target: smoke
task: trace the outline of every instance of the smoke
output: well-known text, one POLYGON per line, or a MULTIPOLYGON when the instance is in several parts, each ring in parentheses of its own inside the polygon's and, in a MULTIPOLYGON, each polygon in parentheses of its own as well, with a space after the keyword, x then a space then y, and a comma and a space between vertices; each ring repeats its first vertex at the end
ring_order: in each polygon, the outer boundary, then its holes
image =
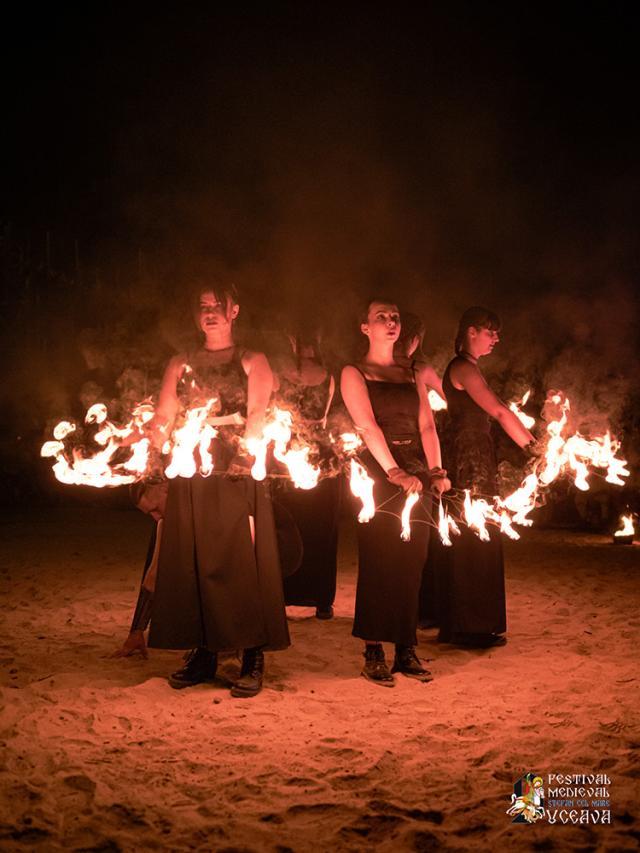
MULTIPOLYGON (((340 21, 289 19, 285 22, 197 16, 188 26, 170 13, 132 22, 127 37, 107 26, 100 37, 110 48, 91 71, 96 90, 92 102, 76 108, 69 120, 83 126, 83 151, 74 150, 73 127, 66 129, 67 160, 60 151, 49 200, 55 226, 67 230, 54 238, 53 264, 66 268, 76 285, 56 287, 58 300, 47 305, 47 322, 27 340, 16 334, 3 400, 10 427, 63 417, 101 394, 116 405, 154 391, 168 356, 195 344, 186 295, 193 269, 203 264, 237 283, 242 294, 239 330, 243 343, 276 354, 284 347, 283 332, 317 324, 336 364, 354 359, 359 343, 357 307, 365 295, 382 292, 425 320, 425 352, 441 373, 451 355, 458 318, 468 305, 485 304, 503 317, 502 341, 485 368, 495 389, 510 400, 532 385, 539 408, 547 388, 563 387, 586 426, 623 422, 638 356, 637 264, 633 218, 637 166, 632 134, 627 133, 624 96, 616 94, 620 67, 588 71, 594 45, 583 35, 572 40, 572 66, 542 65, 543 51, 525 46, 522 34, 533 21, 509 22, 511 37, 483 41, 472 19, 432 13, 428 23, 342 16, 340 21), (85 220, 94 227, 73 261, 73 235, 86 232, 85 220), (77 203, 66 193, 64 211, 53 203, 62 186, 73 186, 77 203)), ((40 281, 39 291, 51 290, 50 273, 40 281)), ((71 67, 66 85, 72 87, 78 70, 71 67)))

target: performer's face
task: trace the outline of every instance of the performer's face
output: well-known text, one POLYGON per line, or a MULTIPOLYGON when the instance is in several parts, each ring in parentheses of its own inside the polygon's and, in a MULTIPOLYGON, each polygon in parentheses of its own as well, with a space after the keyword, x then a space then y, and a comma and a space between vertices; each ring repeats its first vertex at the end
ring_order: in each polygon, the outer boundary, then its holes
POLYGON ((204 334, 220 334, 229 331, 239 311, 239 307, 230 300, 220 301, 215 293, 211 291, 205 291, 200 295, 197 319, 197 325, 204 334))
POLYGON ((478 357, 490 354, 495 346, 499 341, 499 331, 483 327, 478 328, 471 326, 468 331, 470 344, 470 349, 473 354, 478 357))
POLYGON ((367 322, 361 325, 361 331, 370 338, 371 341, 382 342, 389 342, 393 343, 398 339, 401 329, 400 317, 397 305, 377 302, 373 302, 369 307, 367 322))

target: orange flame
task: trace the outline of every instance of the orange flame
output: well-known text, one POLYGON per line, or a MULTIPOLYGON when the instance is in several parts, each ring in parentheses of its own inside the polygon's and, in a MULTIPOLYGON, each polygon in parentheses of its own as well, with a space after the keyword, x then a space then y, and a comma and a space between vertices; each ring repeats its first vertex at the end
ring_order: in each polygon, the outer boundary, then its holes
POLYGON ((509 409, 518 417, 521 422, 527 429, 531 429, 535 424, 535 419, 521 411, 521 407, 525 406, 530 396, 530 389, 527 391, 519 402, 511 402, 509 405, 509 409))
POLYGON ((352 458, 350 461, 350 488, 355 497, 359 498, 362 502, 362 507, 358 516, 358 522, 365 523, 371 520, 375 514, 375 505, 373 495, 373 491, 374 481, 369 477, 364 468, 357 460, 352 458))
POLYGON ((312 448, 306 445, 295 448, 288 447, 292 439, 292 431, 293 419, 290 412, 276 407, 272 411, 270 419, 264 425, 261 437, 246 440, 247 451, 254 457, 254 463, 251 472, 255 480, 263 480, 266 475, 266 455, 269 444, 274 443, 274 457, 286 466, 293 482, 296 487, 307 490, 314 488, 318 482, 320 474, 320 468, 311 464, 308 459, 312 448))
POLYGON ((213 397, 203 406, 187 410, 185 414, 185 423, 174 431, 173 438, 170 448, 170 460, 165 470, 165 475, 170 479, 177 477, 190 478, 196 474, 197 468, 194 452, 198 447, 203 463, 201 473, 205 476, 211 473, 212 467, 212 461, 208 451, 211 441, 217 434, 217 430, 206 423, 206 419, 217 400, 213 397))
POLYGON ((439 522, 438 527, 439 533, 442 543, 446 546, 451 546, 452 542, 450 536, 450 532, 456 535, 460 535, 460 531, 454 519, 447 513, 446 509, 444 509, 442 501, 440 501, 439 508, 439 522))
POLYGON ((619 523, 623 526, 614 532, 614 537, 627 537, 634 536, 635 532, 632 514, 621 516, 619 523))
POLYGON ((470 495, 470 491, 465 489, 464 510, 465 520, 470 529, 475 530, 482 541, 490 541, 490 536, 487 530, 486 525, 491 508, 485 499, 472 499, 470 495))
POLYGON ((447 409, 447 401, 437 393, 434 389, 430 389, 428 393, 428 399, 431 410, 434 412, 445 410, 447 409))
POLYGON ((407 495, 401 515, 401 525, 402 523, 401 538, 404 541, 410 541, 411 537, 410 518, 411 511, 413 507, 419 499, 419 493, 414 492, 407 495))

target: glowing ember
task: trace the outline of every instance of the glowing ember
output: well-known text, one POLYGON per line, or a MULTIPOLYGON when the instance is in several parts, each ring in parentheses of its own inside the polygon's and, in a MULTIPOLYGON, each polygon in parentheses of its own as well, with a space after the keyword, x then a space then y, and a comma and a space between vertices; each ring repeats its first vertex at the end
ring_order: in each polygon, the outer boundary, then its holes
POLYGON ((353 495, 362 501, 362 507, 358 516, 358 522, 365 523, 371 520, 375 513, 375 505, 373 495, 373 490, 374 482, 367 474, 363 466, 356 460, 352 458, 350 461, 350 488, 353 495))
POLYGON ((411 510, 419 499, 419 493, 414 492, 407 495, 404 507, 401 516, 402 529, 401 534, 401 539, 404 541, 410 541, 411 536, 410 519, 411 510))
POLYGON ((614 532, 614 537, 634 537, 635 532, 632 515, 630 513, 629 515, 621 516, 619 523, 623 526, 614 532))
POLYGON ((434 390, 430 389, 428 393, 428 399, 431 410, 435 412, 445 410, 447 409, 447 404, 446 400, 442 397, 434 390))
POLYGON ((446 546, 451 546, 452 542, 450 536, 450 532, 456 535, 460 535, 460 531, 454 519, 449 516, 441 501, 439 507, 439 522, 438 527, 439 533, 442 543, 446 546))
POLYGON ((518 403, 512 401, 509 405, 509 408, 519 419, 524 426, 528 429, 532 429, 535 424, 535 419, 521 411, 521 407, 525 406, 530 396, 530 391, 529 389, 518 403))

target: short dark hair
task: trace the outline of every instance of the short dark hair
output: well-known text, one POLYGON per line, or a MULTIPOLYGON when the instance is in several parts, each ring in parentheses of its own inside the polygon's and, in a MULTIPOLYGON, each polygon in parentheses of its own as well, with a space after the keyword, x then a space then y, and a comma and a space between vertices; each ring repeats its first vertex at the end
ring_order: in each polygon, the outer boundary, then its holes
POLYGON ((189 302, 192 313, 196 314, 199 310, 201 297, 203 293, 213 293, 219 302, 224 304, 226 309, 231 304, 238 304, 239 299, 238 290, 234 283, 214 277, 202 276, 198 276, 192 280, 189 292, 189 302))
POLYGON ((496 313, 482 306, 474 306, 465 310, 459 321, 458 329, 455 341, 455 351, 458 356, 461 352, 467 330, 471 327, 478 329, 483 328, 499 331, 501 327, 501 323, 500 319, 496 313))

